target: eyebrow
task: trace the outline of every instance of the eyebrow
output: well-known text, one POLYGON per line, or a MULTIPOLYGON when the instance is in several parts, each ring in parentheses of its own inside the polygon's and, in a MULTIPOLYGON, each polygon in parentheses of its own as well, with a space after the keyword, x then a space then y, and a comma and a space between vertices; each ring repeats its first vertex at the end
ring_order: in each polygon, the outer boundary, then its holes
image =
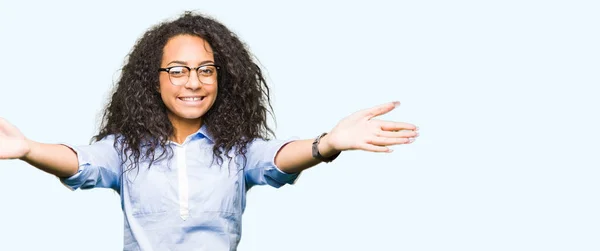
MULTIPOLYGON (((175 60, 170 62, 166 65, 176 64, 187 65, 188 63, 184 61, 175 60)), ((209 63, 213 63, 213 64, 215 63, 211 60, 206 60, 201 62, 197 65, 203 65, 209 63)))

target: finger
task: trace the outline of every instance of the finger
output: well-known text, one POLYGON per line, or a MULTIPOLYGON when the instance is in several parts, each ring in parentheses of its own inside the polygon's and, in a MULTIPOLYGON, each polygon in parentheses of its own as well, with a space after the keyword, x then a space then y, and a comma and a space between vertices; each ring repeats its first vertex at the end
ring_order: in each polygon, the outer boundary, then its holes
POLYGON ((393 138, 379 137, 375 137, 368 141, 368 143, 379 146, 387 146, 403 144, 408 144, 412 143, 416 139, 412 138, 393 138))
POLYGON ((6 132, 5 131, 8 125, 7 124, 6 120, 2 118, 0 118, 0 136, 6 136, 6 132))
POLYGON ((10 136, 12 137, 17 136, 21 136, 22 134, 19 129, 6 120, 7 119, 0 118, 0 135, 5 136, 10 136))
POLYGON ((371 108, 365 109, 359 112, 359 114, 363 117, 370 119, 374 117, 382 115, 389 112, 395 108, 396 107, 400 105, 400 102, 396 101, 395 102, 391 102, 379 105, 371 108))
POLYGON ((8 122, 4 118, 0 117, 0 134, 3 130, 3 128, 7 127, 8 122))
POLYGON ((414 138, 419 136, 419 134, 417 131, 409 130, 401 130, 397 131, 381 131, 376 133, 377 137, 394 138, 414 138))
POLYGON ((4 135, 4 136, 8 135, 10 131, 14 128, 6 119, 0 117, 0 135, 4 135))
POLYGON ((417 128, 418 127, 413 124, 402 122, 387 121, 381 120, 371 120, 374 122, 383 130, 388 131, 410 130, 416 130, 417 128))
POLYGON ((392 150, 390 148, 383 146, 368 144, 363 144, 365 145, 361 145, 359 149, 372 152, 391 152, 392 150))

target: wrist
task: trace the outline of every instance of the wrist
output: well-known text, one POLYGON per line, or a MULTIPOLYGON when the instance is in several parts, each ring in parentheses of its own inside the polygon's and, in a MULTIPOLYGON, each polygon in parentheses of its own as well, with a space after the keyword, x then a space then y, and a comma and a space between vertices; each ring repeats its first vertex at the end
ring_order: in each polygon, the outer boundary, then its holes
POLYGON ((331 139, 328 135, 328 133, 323 133, 316 138, 312 145, 312 154, 314 158, 327 163, 332 161, 336 159, 340 155, 341 151, 337 150, 331 143, 331 139))
POLYGON ((322 156, 327 158, 332 156, 342 151, 337 150, 331 145, 330 140, 330 136, 329 134, 325 134, 321 139, 318 145, 318 148, 319 152, 322 156))
POLYGON ((24 139, 23 142, 25 145, 24 147, 26 150, 23 154, 19 159, 27 162, 30 160, 30 155, 32 151, 32 150, 35 146, 36 142, 32 141, 28 139, 24 139))

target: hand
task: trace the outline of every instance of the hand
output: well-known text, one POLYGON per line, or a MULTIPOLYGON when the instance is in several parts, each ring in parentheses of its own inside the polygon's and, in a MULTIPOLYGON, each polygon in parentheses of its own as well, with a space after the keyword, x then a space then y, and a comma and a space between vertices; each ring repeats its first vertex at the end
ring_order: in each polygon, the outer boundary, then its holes
POLYGON ((392 150, 386 146, 412 143, 418 135, 418 128, 414 125, 408 123, 388 121, 373 119, 375 117, 388 113, 400 104, 399 102, 391 102, 357 112, 341 120, 328 135, 323 138, 324 147, 328 148, 334 151, 355 150, 362 150, 374 152, 391 152, 392 150))
POLYGON ((28 142, 24 135, 14 126, 4 119, 0 117, 0 159, 16 159, 25 157, 29 153, 30 149, 28 142))

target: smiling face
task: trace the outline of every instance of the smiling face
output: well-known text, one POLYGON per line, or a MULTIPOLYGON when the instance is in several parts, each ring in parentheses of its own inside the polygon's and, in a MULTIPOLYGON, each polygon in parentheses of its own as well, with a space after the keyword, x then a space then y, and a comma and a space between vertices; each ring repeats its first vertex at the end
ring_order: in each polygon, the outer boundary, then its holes
MULTIPOLYGON (((216 80, 217 72, 214 72, 214 83, 210 84, 203 84, 199 79, 198 73, 207 74, 204 66, 200 71, 190 70, 188 80, 181 82, 175 79, 177 73, 173 72, 169 73, 165 71, 160 71, 159 84, 159 91, 162 99, 168 110, 168 116, 171 122, 175 126, 181 124, 197 124, 199 129, 202 123, 202 116, 211 108, 215 101, 217 96, 218 84, 216 80), (183 85, 174 85, 174 83, 183 85)), ((203 39, 197 36, 189 35, 179 35, 169 39, 163 50, 163 55, 161 63, 161 68, 167 68, 175 66, 186 66, 190 68, 196 68, 202 66, 214 64, 214 56, 210 45, 203 39)), ((206 76, 200 76, 206 82, 211 82, 206 80, 206 76)))

